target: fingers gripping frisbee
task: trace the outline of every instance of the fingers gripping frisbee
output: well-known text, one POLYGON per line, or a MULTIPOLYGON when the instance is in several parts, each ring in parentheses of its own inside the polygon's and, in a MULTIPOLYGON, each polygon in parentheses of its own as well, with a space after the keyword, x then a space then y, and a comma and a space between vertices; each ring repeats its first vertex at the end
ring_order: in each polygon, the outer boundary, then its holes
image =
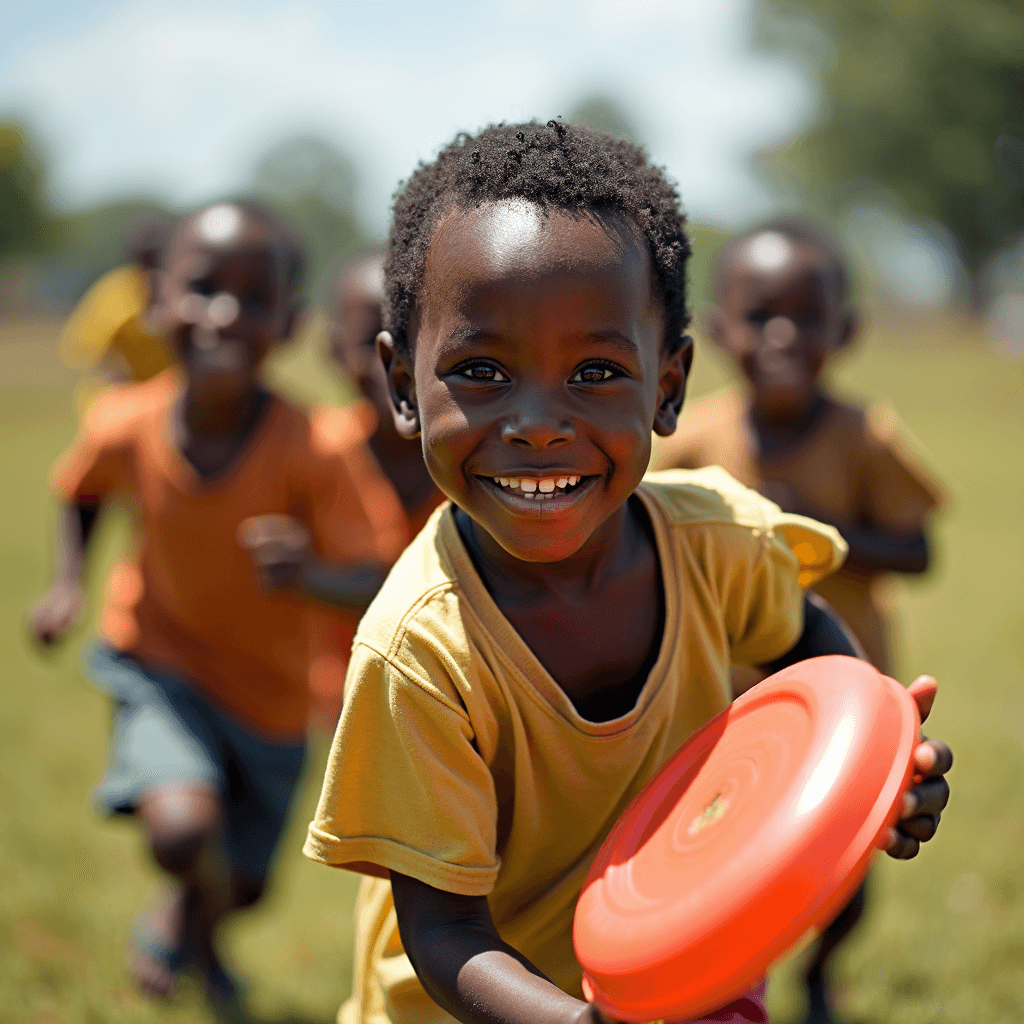
POLYGON ((812 931, 824 927, 852 895, 865 876, 873 853, 899 816, 902 795, 910 783, 920 721, 914 700, 899 684, 858 659, 834 656, 801 661, 755 686, 688 740, 628 807, 595 858, 575 912, 574 941, 587 997, 608 1016, 631 1022, 692 1019, 742 996, 763 978, 770 965, 812 931))

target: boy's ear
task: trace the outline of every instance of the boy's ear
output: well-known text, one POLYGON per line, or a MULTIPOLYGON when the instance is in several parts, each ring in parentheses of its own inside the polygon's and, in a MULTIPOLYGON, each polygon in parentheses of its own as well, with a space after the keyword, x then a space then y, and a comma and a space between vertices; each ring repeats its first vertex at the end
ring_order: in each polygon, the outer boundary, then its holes
POLYGON ((295 335, 302 317, 306 313, 307 305, 305 301, 297 299, 290 303, 283 322, 280 338, 281 344, 291 341, 295 335))
POLYGON ((409 354, 398 349, 390 332, 382 331, 376 337, 377 352, 385 368, 395 427, 398 433, 404 438, 413 439, 420 435, 420 423, 415 391, 415 383, 409 354))
POLYGON ((161 269, 155 269, 149 274, 150 300, 145 315, 145 319, 150 326, 160 334, 172 328, 173 317, 168 306, 168 277, 167 272, 161 269))
POLYGON ((664 356, 661 363, 658 388, 658 400, 653 427, 655 433, 661 436, 669 436, 675 431, 679 415, 684 401, 686 385, 692 362, 694 351, 693 338, 684 334, 680 347, 675 351, 664 356))
POLYGON ((862 326, 862 321, 859 313, 855 310, 850 310, 844 316, 839 338, 838 351, 848 347, 855 341, 861 330, 862 326))

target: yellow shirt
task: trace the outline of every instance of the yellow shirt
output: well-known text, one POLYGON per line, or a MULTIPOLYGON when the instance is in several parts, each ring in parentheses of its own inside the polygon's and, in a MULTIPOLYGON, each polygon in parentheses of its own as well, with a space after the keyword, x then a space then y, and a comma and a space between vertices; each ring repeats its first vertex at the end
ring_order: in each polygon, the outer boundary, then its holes
MULTIPOLYGON (((148 302, 148 284, 145 272, 133 264, 112 271, 98 280, 80 301, 66 323, 60 342, 61 355, 66 364, 77 370, 93 372, 112 357, 121 359, 130 380, 141 381, 150 379, 172 365, 173 357, 167 342, 145 326, 144 317, 148 302)), ((91 403, 103 382, 89 379, 80 388, 79 405, 81 410, 91 403)))
POLYGON ((451 892, 487 896, 497 931, 565 991, 581 997, 581 971, 570 940, 574 908, 592 858, 629 802, 686 738, 730 703, 729 659, 764 663, 791 648, 802 628, 802 587, 839 566, 846 547, 834 529, 783 512, 718 469, 650 476, 638 490, 653 523, 665 592, 666 618, 661 651, 633 710, 618 719, 597 723, 583 719, 491 599, 461 543, 450 506, 439 510, 402 556, 358 628, 349 669, 345 704, 305 853, 315 860, 383 876, 365 880, 358 907, 354 995, 340 1015, 349 1022, 452 1022, 423 991, 401 947, 386 873, 390 868, 451 892))

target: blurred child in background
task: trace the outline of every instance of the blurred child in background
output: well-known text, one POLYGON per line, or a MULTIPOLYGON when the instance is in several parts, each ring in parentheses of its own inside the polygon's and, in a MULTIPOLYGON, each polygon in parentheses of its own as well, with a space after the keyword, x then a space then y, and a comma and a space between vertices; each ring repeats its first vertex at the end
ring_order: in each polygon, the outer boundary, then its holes
MULTIPOLYGON (((333 323, 328 352, 333 363, 356 388, 362 399, 343 412, 357 427, 393 491, 391 506, 397 500, 404 512, 406 541, 413 539, 443 498, 427 471, 419 444, 401 436, 394 427, 384 366, 377 351, 377 336, 382 329, 383 275, 383 254, 378 250, 361 253, 345 262, 339 271, 334 294, 333 323)), ((357 614, 324 609, 317 612, 319 640, 312 675, 316 704, 314 710, 314 721, 332 732, 340 712, 348 656, 359 618, 357 614)))
POLYGON ((368 603, 405 540, 405 518, 356 430, 340 411, 323 424, 265 387, 260 370, 267 355, 293 333, 305 256, 287 226, 259 204, 242 201, 211 206, 182 221, 171 242, 156 309, 181 365, 147 382, 112 388, 93 403, 73 444, 54 469, 52 481, 61 501, 55 583, 30 614, 31 628, 44 645, 59 642, 82 615, 85 553, 97 515, 108 501, 122 495, 134 505, 137 527, 134 557, 111 574, 91 675, 113 697, 115 710, 108 772, 97 793, 104 811, 137 815, 155 861, 172 879, 169 894, 137 924, 129 968, 140 986, 153 995, 169 995, 185 967, 199 973, 212 1000, 234 1000, 238 992, 217 951, 217 927, 226 914, 259 901, 301 772, 309 707, 310 599, 319 599, 356 612, 368 603))
POLYGON ((80 301, 66 323, 60 339, 61 355, 66 364, 86 375, 77 388, 76 397, 80 414, 107 383, 148 380, 169 367, 174 359, 170 344, 153 323, 149 313, 156 296, 156 280, 162 258, 174 226, 173 217, 151 212, 137 219, 130 230, 127 248, 131 262, 106 274, 94 284, 80 301))
MULTIPOLYGON (((859 329, 858 313, 852 308, 847 260, 834 239, 801 219, 779 219, 744 232, 727 243, 718 260, 715 299, 707 326, 710 337, 736 363, 744 382, 744 391, 729 388, 690 405, 673 436, 656 440, 651 469, 721 467, 783 508, 836 526, 849 546, 849 555, 840 569, 814 586, 847 623, 876 667, 890 676, 894 671, 887 585, 894 573, 920 574, 929 567, 929 524, 942 496, 888 407, 880 404, 865 409, 839 400, 826 382, 828 360, 854 342, 859 329)), ((825 986, 827 957, 861 916, 863 890, 822 938, 808 969, 809 1022, 832 1021, 825 986)), ((742 690, 762 675, 739 666, 734 672, 742 690)))

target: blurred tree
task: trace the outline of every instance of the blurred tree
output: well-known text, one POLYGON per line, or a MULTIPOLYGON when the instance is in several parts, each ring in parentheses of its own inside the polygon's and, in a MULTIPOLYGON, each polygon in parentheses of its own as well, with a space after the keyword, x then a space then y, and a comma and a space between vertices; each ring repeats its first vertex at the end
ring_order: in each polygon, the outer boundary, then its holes
POLYGON ((569 123, 588 127, 594 130, 603 132, 636 144, 642 144, 639 133, 632 118, 624 111, 617 101, 606 95, 594 95, 585 99, 574 108, 572 112, 565 120, 569 123))
POLYGON ((43 160, 24 126, 12 121, 0 121, 0 260, 10 256, 35 254, 51 240, 53 225, 44 197, 45 170, 43 160))
POLYGON ((309 290, 313 297, 320 298, 328 285, 323 278, 348 253, 368 240, 354 212, 357 175, 350 159, 332 144, 316 135, 302 134, 289 137, 272 146, 256 163, 251 178, 254 193, 274 206, 290 219, 305 241, 309 257, 309 290))
POLYGON ((974 303, 981 301, 980 272, 990 257, 1024 230, 1024 4, 1019 0, 974 0, 970 3, 933 3, 924 0, 759 0, 756 10, 756 42, 794 54, 821 83, 822 101, 817 122, 805 136, 761 156, 769 176, 836 211, 858 201, 874 182, 895 193, 912 214, 944 223, 956 236, 972 283, 974 303))

